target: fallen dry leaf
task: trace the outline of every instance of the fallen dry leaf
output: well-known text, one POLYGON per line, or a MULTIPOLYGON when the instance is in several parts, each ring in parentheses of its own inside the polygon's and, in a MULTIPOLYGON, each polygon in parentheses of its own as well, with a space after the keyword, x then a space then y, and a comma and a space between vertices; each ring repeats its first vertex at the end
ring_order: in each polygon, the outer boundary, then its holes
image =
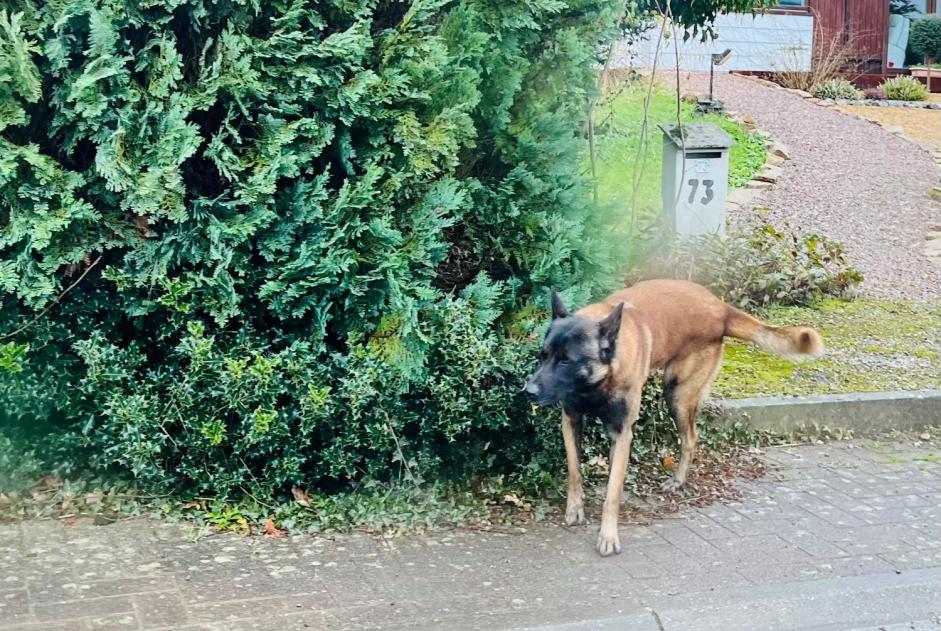
POLYGON ((62 487, 63 483, 62 479, 54 475, 47 475, 40 479, 36 486, 41 490, 54 490, 62 487))
POLYGON ((310 499, 309 495, 308 490, 300 488, 296 486, 292 486, 292 489, 291 489, 294 500, 300 505, 306 507, 310 507, 310 499))
POLYGON ((523 503, 516 495, 512 494, 508 494, 503 497, 503 502, 512 504, 518 507, 522 507, 523 503))
POLYGON ((599 474, 603 475, 607 475, 609 471, 609 465, 606 457, 601 455, 597 455, 589 460, 588 464, 599 474))
POLYGON ((669 455, 663 455, 661 463, 663 468, 669 471, 675 471, 677 467, 675 460, 669 455))
POLYGON ((278 538, 282 537, 286 535, 286 531, 278 528, 275 526, 274 517, 269 517, 264 524, 264 533, 266 537, 273 538, 278 538))

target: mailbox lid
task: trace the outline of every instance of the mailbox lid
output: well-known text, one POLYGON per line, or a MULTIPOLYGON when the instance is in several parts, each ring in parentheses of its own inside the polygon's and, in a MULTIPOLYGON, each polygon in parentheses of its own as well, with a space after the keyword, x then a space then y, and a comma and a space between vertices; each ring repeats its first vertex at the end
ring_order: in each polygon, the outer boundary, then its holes
POLYGON ((664 137, 668 139, 677 147, 686 151, 708 149, 726 149, 736 145, 734 139, 717 125, 713 123, 690 123, 680 126, 675 123, 663 123, 658 126, 664 132, 664 137))

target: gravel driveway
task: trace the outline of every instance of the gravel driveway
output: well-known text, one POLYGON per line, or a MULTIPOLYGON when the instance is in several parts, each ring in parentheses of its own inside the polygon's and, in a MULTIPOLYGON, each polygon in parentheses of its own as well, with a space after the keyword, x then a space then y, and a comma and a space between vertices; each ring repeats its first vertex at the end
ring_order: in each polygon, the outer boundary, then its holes
MULTIPOLYGON (((716 76, 715 96, 725 102, 727 108, 753 117, 759 129, 768 131, 789 148, 791 156, 775 186, 758 198, 756 205, 770 208, 770 220, 777 225, 788 220, 794 228, 817 230, 844 243, 851 260, 865 272, 864 293, 881 298, 929 298, 941 296, 941 273, 923 253, 925 232, 941 218, 941 206, 926 194, 938 182, 938 172, 927 152, 875 125, 828 108, 816 106, 791 93, 744 78, 725 74, 716 76)), ((686 75, 687 87, 701 93, 708 93, 708 75, 686 75)))

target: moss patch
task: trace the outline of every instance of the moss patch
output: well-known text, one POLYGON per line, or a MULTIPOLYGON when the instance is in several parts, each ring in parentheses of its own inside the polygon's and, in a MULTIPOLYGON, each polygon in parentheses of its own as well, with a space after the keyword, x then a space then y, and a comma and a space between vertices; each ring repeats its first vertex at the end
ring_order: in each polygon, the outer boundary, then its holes
POLYGON ((938 455, 934 454, 928 454, 930 455, 908 458, 909 457, 889 456, 887 460, 883 461, 882 464, 901 464, 911 462, 919 462, 938 463, 941 459, 938 455))
POLYGON ((759 316, 775 325, 806 324, 816 327, 825 339, 828 354, 823 359, 795 364, 765 352, 753 346, 732 340, 727 343, 724 365, 712 391, 715 397, 738 398, 757 396, 822 394, 861 391, 912 390, 941 387, 941 303, 888 302, 864 299, 849 302, 829 299, 818 302, 812 307, 774 307, 759 316))

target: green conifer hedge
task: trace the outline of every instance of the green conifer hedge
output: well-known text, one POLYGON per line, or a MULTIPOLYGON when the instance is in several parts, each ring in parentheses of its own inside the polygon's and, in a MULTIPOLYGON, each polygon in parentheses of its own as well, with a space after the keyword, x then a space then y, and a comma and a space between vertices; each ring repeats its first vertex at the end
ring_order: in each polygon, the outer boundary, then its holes
POLYGON ((611 0, 370 0, 146 0, 11 0, 0 20, 0 424, 50 436, 91 456, 93 466, 126 470, 155 487, 232 497, 248 487, 270 495, 297 483, 327 491, 396 476, 463 478, 477 472, 537 472, 558 467, 555 415, 537 414, 517 392, 533 363, 534 334, 543 324, 533 299, 555 285, 577 302, 600 290, 614 255, 585 190, 583 130, 601 44, 616 36, 621 3, 611 0))

